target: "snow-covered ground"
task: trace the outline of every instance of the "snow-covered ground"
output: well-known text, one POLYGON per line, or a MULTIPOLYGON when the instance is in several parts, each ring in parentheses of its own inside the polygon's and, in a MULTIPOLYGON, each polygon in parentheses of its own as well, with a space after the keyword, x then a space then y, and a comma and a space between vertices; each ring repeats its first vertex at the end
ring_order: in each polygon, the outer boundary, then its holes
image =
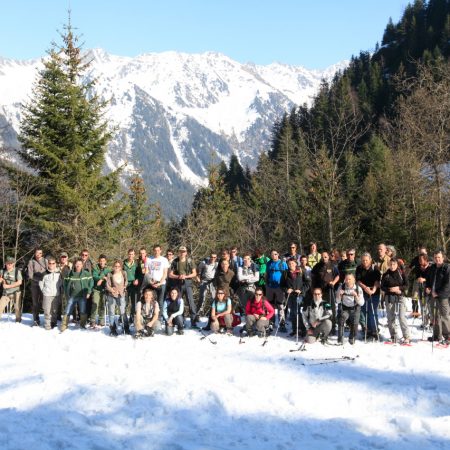
POLYGON ((213 345, 196 331, 187 329, 185 335, 168 337, 161 335, 137 341, 128 336, 109 337, 106 331, 87 331, 71 328, 64 333, 29 327, 30 317, 26 315, 23 324, 14 324, 5 314, 0 324, 1 357, 0 362, 0 449, 7 449, 222 449, 367 449, 441 449, 450 449, 450 349, 431 349, 431 343, 420 342, 422 331, 418 329, 419 319, 412 328, 415 344, 411 348, 374 343, 325 347, 320 344, 309 345, 306 352, 289 352, 295 348, 295 341, 285 337, 270 337, 265 347, 257 336, 240 345, 238 337, 214 336, 218 345, 213 345), (355 360, 319 365, 316 358, 358 355, 355 360))

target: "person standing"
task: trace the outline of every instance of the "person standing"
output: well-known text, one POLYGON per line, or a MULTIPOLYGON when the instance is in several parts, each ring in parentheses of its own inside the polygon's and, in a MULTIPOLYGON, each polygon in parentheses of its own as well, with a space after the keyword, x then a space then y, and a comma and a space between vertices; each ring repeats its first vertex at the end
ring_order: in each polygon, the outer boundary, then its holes
POLYGON ((141 286, 141 294, 146 287, 149 287, 154 290, 157 299, 160 306, 160 310, 162 315, 163 303, 165 297, 166 283, 169 267, 170 269, 169 263, 166 257, 162 256, 161 246, 158 244, 153 246, 153 255, 151 258, 147 258, 146 267, 147 270, 141 286))
POLYGON ((204 312, 205 301, 206 293, 209 292, 211 299, 214 299, 216 294, 214 285, 213 281, 218 267, 217 254, 216 252, 211 252, 210 257, 204 260, 198 265, 197 270, 197 276, 196 280, 200 283, 199 290, 199 311, 204 312))
POLYGON ((47 260, 48 269, 42 280, 39 282, 39 286, 42 292, 43 296, 44 322, 44 326, 46 330, 51 330, 57 326, 57 317, 58 311, 61 301, 61 295, 63 288, 63 282, 60 271, 58 270, 56 260, 54 257, 49 257, 47 260))
POLYGON ((323 251, 319 262, 314 267, 311 272, 312 276, 312 283, 313 287, 320 287, 321 289, 323 299, 330 304, 332 313, 332 328, 331 333, 335 335, 337 322, 336 319, 336 307, 335 288, 340 279, 339 272, 335 263, 330 260, 330 256, 327 251, 323 251))
POLYGON ((361 255, 361 264, 357 266, 355 275, 357 283, 362 289, 364 298, 363 313, 366 319, 367 335, 369 338, 378 339, 379 335, 378 330, 378 317, 377 313, 380 296, 380 287, 381 275, 377 267, 373 263, 370 253, 366 252, 361 255))
POLYGON ((123 269, 126 273, 127 277, 126 300, 127 308, 127 313, 130 317, 130 322, 134 322, 135 315, 136 309, 136 304, 138 300, 138 291, 136 287, 138 283, 136 276, 137 264, 135 260, 135 249, 130 248, 127 253, 128 257, 123 262, 123 269))
POLYGON ((317 247, 317 243, 315 242, 310 242, 309 247, 308 262, 309 268, 310 266, 312 270, 313 269, 315 265, 319 262, 321 258, 321 254, 318 252, 317 247))
POLYGON ((92 296, 92 303, 90 315, 89 317, 90 327, 93 328, 97 327, 97 315, 98 317, 98 325, 101 327, 105 326, 105 316, 106 294, 106 287, 107 275, 112 271, 107 265, 107 259, 105 254, 101 254, 98 259, 98 263, 93 267, 92 274, 94 284, 92 296))
POLYGON ((72 269, 73 264, 69 260, 67 252, 61 252, 59 257, 59 261, 57 265, 62 281, 63 287, 61 291, 61 298, 60 307, 58 313, 58 317, 62 322, 62 315, 63 315, 67 305, 67 299, 65 295, 64 288, 64 280, 69 274, 72 269))
POLYGON ((41 248, 36 248, 33 256, 30 260, 27 267, 27 271, 30 282, 32 302, 33 326, 40 326, 39 312, 42 304, 42 292, 39 286, 39 283, 42 279, 47 270, 47 262, 43 256, 43 252, 41 248))
MULTIPOLYGON (((270 303, 274 308, 278 310, 278 317, 280 329, 281 332, 286 332, 285 319, 286 302, 283 290, 283 285, 288 267, 285 261, 279 260, 279 253, 275 250, 271 250, 271 260, 267 263, 266 278, 266 296, 270 303)), ((272 320, 272 324, 275 325, 275 318, 273 315, 272 320)))
POLYGON ((105 288, 107 296, 110 331, 110 336, 117 336, 117 325, 115 321, 115 313, 116 307, 118 307, 124 329, 125 334, 130 334, 129 323, 126 313, 126 303, 125 292, 127 284, 127 276, 122 267, 122 263, 120 260, 116 260, 113 266, 113 270, 106 275, 106 284, 105 288))
POLYGON ((444 254, 441 250, 434 253, 434 265, 430 268, 426 284, 426 291, 431 297, 430 301, 433 323, 433 335, 432 339, 437 340, 441 340, 445 344, 449 344, 450 326, 450 320, 449 316, 450 312, 449 306, 450 288, 450 268, 449 264, 444 262, 444 254))
POLYGON ((243 265, 240 267, 238 267, 238 272, 237 277, 239 285, 237 292, 240 304, 240 310, 242 314, 245 312, 245 308, 248 300, 254 295, 256 284, 259 281, 260 275, 258 266, 251 260, 251 256, 249 253, 245 253, 243 259, 243 265))
POLYGON ((385 295, 385 301, 388 325, 392 342, 396 342, 396 316, 398 315, 404 343, 408 345, 410 341, 409 330, 406 315, 406 302, 404 296, 407 284, 405 274, 400 270, 396 257, 389 260, 389 268, 383 275, 381 281, 381 289, 385 295))
POLYGON ((178 289, 181 297, 185 294, 189 304, 191 323, 191 328, 197 328, 196 324, 199 319, 193 295, 192 283, 192 279, 196 278, 197 275, 196 268, 192 259, 188 255, 186 246, 180 246, 179 251, 179 256, 174 259, 170 270, 169 277, 173 280, 175 285, 178 289))
POLYGON ((260 277, 258 283, 257 281, 257 286, 258 286, 262 287, 264 292, 265 292, 266 279, 266 272, 267 264, 270 260, 270 258, 265 255, 258 247, 254 252, 255 256, 254 257, 254 262, 258 265, 260 277))
POLYGON ((61 326, 61 332, 63 332, 67 329, 69 317, 75 305, 78 305, 80 316, 80 327, 85 329, 87 320, 86 305, 86 300, 91 296, 94 284, 92 276, 90 272, 86 270, 83 270, 83 262, 81 259, 77 259, 73 268, 65 279, 64 282, 64 288, 65 294, 68 300, 66 309, 61 326))
POLYGON ((23 283, 23 279, 22 272, 15 265, 15 259, 12 257, 7 257, 5 261, 5 269, 0 271, 0 284, 3 288, 3 293, 0 299, 0 319, 5 308, 10 304, 14 304, 15 317, 15 321, 20 324, 21 320, 22 311, 21 296, 21 287, 23 283))

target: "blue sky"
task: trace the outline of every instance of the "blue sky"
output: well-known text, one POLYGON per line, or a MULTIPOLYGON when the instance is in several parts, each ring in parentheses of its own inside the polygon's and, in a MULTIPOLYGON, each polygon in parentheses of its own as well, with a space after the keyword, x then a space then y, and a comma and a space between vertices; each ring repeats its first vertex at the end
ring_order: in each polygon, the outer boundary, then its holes
POLYGON ((72 11, 72 23, 83 36, 84 48, 100 47, 113 54, 128 56, 134 56, 144 53, 172 50, 194 53, 208 51, 218 51, 240 62, 253 62, 257 64, 268 64, 274 61, 289 64, 302 65, 311 69, 319 69, 348 58, 362 50, 372 50, 376 42, 381 40, 384 29, 390 16, 397 23, 408 1, 402 0, 164 0, 0 0, 0 56, 10 58, 25 59, 43 56, 53 40, 58 40, 58 32, 66 21, 69 4, 72 11))

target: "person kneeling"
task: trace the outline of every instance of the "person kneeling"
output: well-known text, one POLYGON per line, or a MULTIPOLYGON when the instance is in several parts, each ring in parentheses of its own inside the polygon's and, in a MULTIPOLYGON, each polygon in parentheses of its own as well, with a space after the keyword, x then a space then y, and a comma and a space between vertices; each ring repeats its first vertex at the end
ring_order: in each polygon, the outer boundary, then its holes
POLYGON ((211 322, 210 326, 212 331, 216 333, 223 329, 224 331, 226 327, 226 333, 232 336, 233 330, 233 321, 232 306, 231 299, 225 297, 225 292, 222 290, 218 290, 216 297, 212 305, 211 310, 211 322))
POLYGON ((165 329, 166 334, 169 336, 173 335, 175 326, 177 326, 177 334, 182 335, 184 334, 184 322, 183 318, 184 308, 184 302, 177 287, 171 289, 169 293, 169 297, 165 299, 163 309, 163 316, 166 322, 165 329))
POLYGON ((325 302, 322 297, 322 292, 321 288, 314 288, 313 293, 313 300, 302 312, 303 321, 306 329, 306 342, 310 344, 315 343, 319 338, 325 344, 332 328, 332 323, 331 319, 332 315, 331 309, 331 305, 325 302))
POLYGON ((256 328, 259 337, 264 337, 267 333, 269 328, 270 320, 274 315, 274 309, 267 299, 267 298, 263 296, 263 292, 261 288, 257 287, 255 292, 255 296, 248 301, 246 307, 246 325, 244 335, 245 333, 250 336, 254 336, 254 328, 256 328))
POLYGON ((149 288, 144 290, 143 297, 143 301, 137 302, 136 307, 135 323, 136 331, 135 337, 138 338, 154 336, 155 331, 157 331, 162 327, 158 319, 160 309, 153 290, 149 288))

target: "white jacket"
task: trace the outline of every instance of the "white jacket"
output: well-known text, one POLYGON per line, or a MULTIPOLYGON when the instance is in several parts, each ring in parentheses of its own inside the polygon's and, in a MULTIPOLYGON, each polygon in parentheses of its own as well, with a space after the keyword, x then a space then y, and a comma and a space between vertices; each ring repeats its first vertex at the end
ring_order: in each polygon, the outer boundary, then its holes
POLYGON ((57 296, 61 294, 63 283, 59 270, 54 272, 48 272, 43 276, 43 280, 39 281, 39 286, 42 292, 43 296, 50 297, 57 296))
POLYGON ((364 303, 364 297, 362 288, 356 284, 351 288, 346 286, 343 282, 337 290, 336 299, 337 304, 341 303, 345 306, 351 308, 358 305, 363 307, 364 303), (354 294, 355 290, 357 294, 356 298, 354 294))

